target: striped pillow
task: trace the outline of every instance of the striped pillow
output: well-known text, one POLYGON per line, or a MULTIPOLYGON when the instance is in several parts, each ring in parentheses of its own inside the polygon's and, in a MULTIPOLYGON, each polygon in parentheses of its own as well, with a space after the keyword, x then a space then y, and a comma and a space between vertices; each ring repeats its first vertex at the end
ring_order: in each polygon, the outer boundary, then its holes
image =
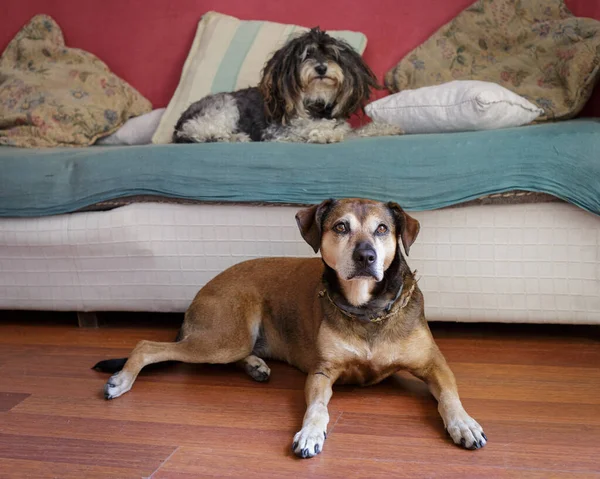
MULTIPOLYGON (((180 81, 152 140, 156 144, 171 143, 174 126, 181 115, 190 104, 209 94, 227 91, 233 91, 258 84, 263 66, 270 56, 290 38, 299 33, 308 30, 307 28, 264 21, 242 21, 236 18, 215 12, 208 12, 201 18, 192 46, 185 63, 180 81)), ((362 54, 366 46, 366 36, 360 32, 342 31, 328 31, 330 35, 344 40, 362 54)))

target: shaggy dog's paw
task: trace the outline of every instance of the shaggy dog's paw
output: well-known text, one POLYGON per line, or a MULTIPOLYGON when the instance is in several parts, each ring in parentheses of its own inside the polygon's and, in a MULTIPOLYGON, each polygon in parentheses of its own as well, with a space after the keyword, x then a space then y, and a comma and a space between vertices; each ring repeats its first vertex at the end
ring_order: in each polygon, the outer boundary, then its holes
POLYGON ((310 123, 308 125, 315 128, 310 129, 307 136, 307 142, 310 143, 326 144, 331 143, 337 143, 343 141, 351 130, 349 124, 345 122, 333 120, 321 120, 310 123))
POLYGON ((326 438, 326 432, 314 426, 303 427, 294 437, 292 449, 297 456, 303 458, 309 458, 318 454, 322 451, 324 442, 326 438))
POLYGON ((405 132, 398 126, 392 124, 381 122, 377 122, 373 121, 354 130, 353 131, 351 136, 356 137, 370 137, 393 136, 401 135, 405 132))
POLYGON ((346 135, 346 131, 341 128, 336 128, 329 130, 314 130, 309 133, 308 138, 308 143, 315 143, 322 144, 337 143, 343 141, 346 135))
POLYGON ((107 400, 116 398, 120 396, 126 392, 130 390, 133 384, 133 379, 130 374, 123 371, 120 371, 109 378, 108 382, 104 385, 104 396, 107 400))
POLYGON ((326 144, 330 142, 331 131, 324 131, 317 129, 315 129, 308 134, 308 143, 326 144))
POLYGON ((487 444, 487 438, 483 431, 482 427, 472 418, 465 413, 462 417, 455 418, 449 422, 446 429, 449 434, 452 438, 455 444, 460 445, 465 448, 473 450, 481 448, 487 444))
POLYGON ((251 140, 250 136, 244 133, 235 133, 230 136, 230 142, 243 143, 248 142, 252 141, 251 140))

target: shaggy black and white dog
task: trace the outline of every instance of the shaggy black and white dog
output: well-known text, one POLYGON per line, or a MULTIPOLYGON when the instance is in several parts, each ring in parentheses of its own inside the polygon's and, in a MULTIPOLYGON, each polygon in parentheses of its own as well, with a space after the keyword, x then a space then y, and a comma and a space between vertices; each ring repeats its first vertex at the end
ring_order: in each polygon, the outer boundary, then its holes
POLYGON ((348 135, 373 136, 400 134, 399 128, 385 124, 371 124, 353 131, 346 121, 352 113, 363 107, 370 97, 372 88, 379 88, 375 76, 359 54, 346 42, 333 38, 317 27, 290 41, 273 55, 266 64, 258 87, 248 88, 234 92, 209 95, 194 103, 185 111, 176 124, 172 141, 176 143, 266 141, 286 141, 320 143, 329 143, 341 141, 348 135))

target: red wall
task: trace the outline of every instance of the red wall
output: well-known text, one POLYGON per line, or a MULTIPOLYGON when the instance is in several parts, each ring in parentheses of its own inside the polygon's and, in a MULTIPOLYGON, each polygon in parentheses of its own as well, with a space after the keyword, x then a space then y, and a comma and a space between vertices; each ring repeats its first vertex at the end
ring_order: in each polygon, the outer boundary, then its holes
MULTIPOLYGON (((360 31, 367 35, 368 45, 364 56, 379 78, 408 52, 426 39, 437 29, 475 0, 305 0, 296 2, 289 0, 47 0, 3 0, 0 21, 0 50, 4 48, 22 26, 35 14, 46 13, 53 17, 62 28, 67 45, 84 49, 95 54, 108 64, 113 71, 133 85, 157 107, 166 106, 174 91, 201 15, 207 11, 214 10, 244 19, 258 19, 312 26, 318 25, 325 29, 344 29, 360 31)), ((600 0, 566 0, 575 15, 600 18, 600 0)), ((593 101, 595 115, 600 117, 600 96, 597 92, 593 101)))

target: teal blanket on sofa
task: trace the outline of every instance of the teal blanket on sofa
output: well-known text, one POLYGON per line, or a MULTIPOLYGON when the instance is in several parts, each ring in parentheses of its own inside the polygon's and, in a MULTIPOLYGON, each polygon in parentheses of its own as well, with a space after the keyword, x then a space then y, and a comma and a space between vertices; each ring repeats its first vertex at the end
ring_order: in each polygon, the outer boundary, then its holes
POLYGON ((167 145, 32 150, 0 147, 0 216, 40 216, 71 212, 100 201, 135 195, 146 194, 207 201, 292 203, 301 204, 321 202, 324 198, 353 196, 396 201, 409 210, 429 210, 464 202, 484 195, 518 189, 552 194, 596 214, 600 214, 600 121, 595 118, 493 131, 356 139, 330 145, 268 143, 167 145))

